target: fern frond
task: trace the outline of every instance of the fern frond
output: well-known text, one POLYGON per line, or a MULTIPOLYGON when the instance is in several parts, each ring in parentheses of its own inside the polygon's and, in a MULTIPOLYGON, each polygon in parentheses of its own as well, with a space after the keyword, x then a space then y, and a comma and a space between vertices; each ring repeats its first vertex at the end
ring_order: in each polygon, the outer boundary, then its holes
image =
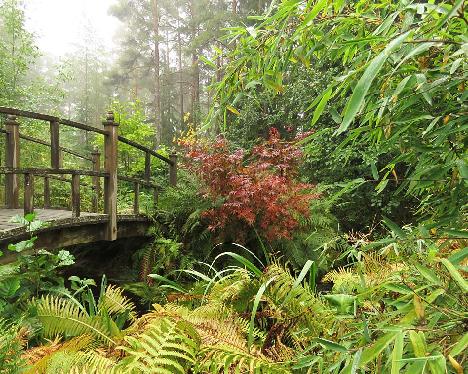
POLYGON ((144 372, 164 373, 173 374, 178 373, 185 374, 188 369, 195 361, 195 357, 199 344, 195 331, 184 325, 166 318, 152 320, 145 331, 137 336, 126 336, 125 340, 129 346, 118 347, 128 355, 121 362, 118 367, 129 371, 144 372))
POLYGON ((92 317, 77 305, 70 300, 55 296, 47 295, 33 302, 37 310, 37 316, 43 327, 43 333, 45 337, 54 337, 61 334, 65 337, 72 337, 87 334, 91 334, 101 341, 115 345, 116 343, 111 337, 111 331, 98 317, 92 317))
POLYGON ((333 289, 335 292, 346 293, 350 293, 357 288, 360 284, 360 279, 358 274, 354 273, 352 269, 340 267, 329 272, 322 278, 322 282, 327 283, 333 283, 333 289))
POLYGON ((62 353, 70 353, 71 357, 75 353, 83 349, 91 349, 96 347, 96 341, 94 337, 90 335, 82 335, 60 344, 60 338, 56 338, 48 344, 33 348, 26 352, 23 356, 32 367, 26 372, 33 374, 51 372, 47 370, 52 365, 54 361, 60 361, 62 369, 65 364, 63 360, 57 358, 62 356, 62 353))
POLYGON ((99 301, 98 309, 102 311, 106 311, 110 315, 117 315, 127 313, 130 320, 135 321, 136 320, 135 305, 128 299, 122 294, 123 290, 113 285, 109 285, 106 289, 104 294, 99 301))
POLYGON ((230 302, 234 299, 237 299, 245 289, 247 287, 252 288, 252 283, 253 281, 250 276, 248 271, 245 269, 239 269, 221 278, 221 279, 214 283, 209 293, 208 298, 213 301, 220 302, 230 302))
POLYGON ((272 264, 267 269, 262 276, 264 280, 274 279, 271 283, 265 295, 268 300, 268 306, 273 310, 277 312, 278 317, 286 319, 293 319, 299 323, 305 323, 309 330, 309 334, 318 335, 327 330, 333 324, 333 317, 327 306, 318 298, 315 297, 309 289, 300 284, 295 285, 295 278, 286 270, 282 267, 276 264, 272 264))
POLYGON ((232 347, 218 346, 204 347, 200 352, 196 369, 200 372, 218 373, 223 372, 228 373, 232 372, 241 373, 254 373, 277 374, 292 373, 287 363, 273 361, 261 354, 256 355, 248 352, 249 351, 236 350, 232 347))
POLYGON ((67 373, 84 374, 99 374, 103 373, 110 374, 115 372, 113 369, 117 363, 113 360, 103 356, 96 352, 91 350, 85 352, 81 351, 75 352, 74 351, 60 350, 50 358, 44 371, 31 371, 31 374, 63 374, 67 373))
POLYGON ((88 351, 86 352, 77 352, 74 358, 73 363, 73 367, 69 369, 71 373, 75 371, 82 373, 91 374, 111 373, 116 372, 113 370, 116 365, 116 361, 110 358, 103 356, 98 353, 94 351, 88 351))

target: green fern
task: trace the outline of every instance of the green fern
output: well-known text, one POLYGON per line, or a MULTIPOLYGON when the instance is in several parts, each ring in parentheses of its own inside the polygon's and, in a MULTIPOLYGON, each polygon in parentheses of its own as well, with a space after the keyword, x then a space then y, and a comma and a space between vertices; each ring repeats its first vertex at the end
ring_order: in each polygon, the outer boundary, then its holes
POLYGON ((42 323, 44 336, 52 338, 58 335, 62 335, 66 337, 74 337, 86 334, 91 334, 101 341, 116 345, 116 343, 112 338, 113 332, 111 326, 111 321, 104 321, 104 318, 97 316, 92 317, 81 307, 69 299, 65 299, 56 296, 46 295, 32 303, 36 307, 38 320, 42 323))
POLYGON ((277 317, 286 321, 291 320, 301 324, 308 328, 307 334, 315 336, 321 335, 331 327, 333 322, 333 315, 325 304, 311 292, 309 288, 299 284, 295 284, 295 278, 286 270, 282 267, 276 264, 272 264, 267 269, 262 276, 265 282, 272 279, 270 286, 265 294, 268 307, 274 312, 277 317))
POLYGON ((118 316, 124 314, 126 314, 131 321, 135 321, 136 317, 135 309, 135 305, 128 299, 123 295, 123 290, 113 285, 108 285, 105 292, 100 299, 98 305, 98 310, 102 311, 106 311, 109 315, 114 316, 118 316))
POLYGON ((118 347, 128 355, 120 363, 117 368, 130 373, 150 373, 173 374, 178 373, 185 374, 190 366, 195 362, 195 357, 199 347, 198 337, 194 329, 182 322, 176 322, 166 318, 152 320, 144 332, 136 336, 126 336, 125 340, 129 346, 118 347))
POLYGON ((280 374, 292 373, 287 363, 275 362, 269 359, 260 353, 255 355, 246 351, 237 350, 230 346, 219 346, 209 347, 204 348, 200 351, 199 358, 195 371, 198 373, 218 373, 222 372, 227 373, 233 372, 238 373, 253 373, 280 374))

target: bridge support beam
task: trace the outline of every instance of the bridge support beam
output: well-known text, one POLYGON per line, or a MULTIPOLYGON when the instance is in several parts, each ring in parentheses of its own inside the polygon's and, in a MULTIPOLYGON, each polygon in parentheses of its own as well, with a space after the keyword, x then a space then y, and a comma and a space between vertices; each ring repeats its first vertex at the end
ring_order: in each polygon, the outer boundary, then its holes
POLYGON ((118 125, 114 120, 114 116, 112 112, 108 112, 106 121, 102 122, 107 133, 105 136, 104 149, 105 156, 104 165, 106 173, 108 173, 104 180, 104 213, 108 215, 108 222, 106 230, 106 240, 112 241, 117 239, 117 161, 118 152, 117 148, 118 142, 118 125))
MULTIPOLYGON (((16 116, 9 114, 5 123, 5 128, 7 133, 6 140, 6 160, 5 164, 7 168, 16 169, 20 167, 20 147, 19 124, 16 120, 16 116)), ((11 209, 19 208, 19 190, 18 175, 13 173, 6 175, 5 192, 5 198, 6 206, 11 209)))

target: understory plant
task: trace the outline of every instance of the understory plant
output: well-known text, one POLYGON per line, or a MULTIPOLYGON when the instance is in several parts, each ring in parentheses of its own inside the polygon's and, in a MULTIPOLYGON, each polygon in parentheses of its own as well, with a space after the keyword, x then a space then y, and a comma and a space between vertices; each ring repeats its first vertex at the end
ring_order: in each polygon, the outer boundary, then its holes
POLYGON ((252 373, 431 373, 462 373, 467 359, 468 336, 466 330, 468 284, 463 275, 467 265, 468 249, 466 240, 422 240, 417 230, 401 229, 385 240, 355 247, 349 251, 349 266, 337 268, 319 279, 312 271, 314 261, 308 260, 300 272, 292 273, 279 261, 273 260, 265 266, 233 252, 221 253, 211 265, 201 265, 207 271, 185 270, 186 274, 194 278, 194 284, 188 287, 156 274, 150 276, 157 282, 152 286, 165 290, 170 303, 154 304, 152 310, 136 319, 132 304, 116 287, 109 286, 102 292, 93 314, 68 297, 44 297, 35 301, 45 337, 61 337, 25 352, 23 357, 40 373, 71 372, 102 373, 210 373, 229 372, 252 373), (238 264, 215 270, 222 257, 232 257, 238 264), (317 292, 314 286, 318 282, 331 283, 330 292, 317 292), (116 316, 124 316, 127 322, 116 329, 114 323, 116 316), (61 319, 70 319, 65 323, 60 323, 61 319))
POLYGON ((202 196, 210 203, 210 207, 201 214, 207 222, 210 230, 216 233, 219 238, 228 241, 246 242, 255 229, 263 237, 270 241, 291 237, 293 231, 299 227, 299 219, 310 214, 309 205, 311 200, 320 197, 314 190, 314 186, 300 181, 298 174, 302 151, 298 143, 300 136, 290 142, 282 140, 277 129, 271 127, 269 138, 253 147, 249 153, 241 149, 233 150, 226 139, 220 137, 214 142, 198 140, 194 138, 181 139, 179 143, 186 148, 186 167, 202 180, 202 196))

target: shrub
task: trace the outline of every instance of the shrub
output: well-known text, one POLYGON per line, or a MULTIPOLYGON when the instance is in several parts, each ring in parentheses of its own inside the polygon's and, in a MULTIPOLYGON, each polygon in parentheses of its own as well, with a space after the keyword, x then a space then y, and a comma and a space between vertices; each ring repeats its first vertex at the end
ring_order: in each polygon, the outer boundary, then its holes
POLYGON ((315 186, 298 181, 298 171, 302 153, 298 144, 299 136, 291 142, 282 141, 276 128, 271 128, 269 139, 257 145, 248 154, 241 149, 232 151, 227 140, 220 137, 214 142, 203 142, 191 139, 179 142, 186 148, 186 167, 199 177, 203 183, 202 190, 203 197, 211 202, 211 207, 203 213, 203 217, 208 221, 210 230, 227 239, 233 239, 245 242, 246 234, 257 228, 267 240, 275 240, 289 237, 299 225, 299 217, 309 216, 309 204, 312 199, 317 199, 319 195, 313 192, 315 186))

